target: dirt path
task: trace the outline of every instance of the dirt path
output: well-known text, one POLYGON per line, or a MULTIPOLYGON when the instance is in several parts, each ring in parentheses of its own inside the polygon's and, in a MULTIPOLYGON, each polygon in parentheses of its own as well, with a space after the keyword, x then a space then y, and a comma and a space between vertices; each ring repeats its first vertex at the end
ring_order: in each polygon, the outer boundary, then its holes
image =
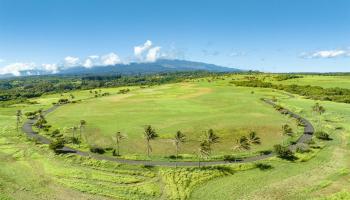
MULTIPOLYGON (((78 150, 66 146, 61 150, 67 153, 73 153, 78 155, 87 157, 91 157, 98 160, 106 160, 119 163, 135 165, 165 166, 173 166, 171 167, 180 166, 198 166, 199 163, 196 161, 177 161, 179 162, 171 161, 155 161, 133 160, 123 159, 119 158, 106 156, 92 153, 78 150)), ((312 136, 314 132, 314 128, 312 124, 307 120, 299 115, 288 110, 285 111, 294 118, 298 119, 305 124, 304 132, 297 141, 297 143, 304 143, 311 140, 312 136)), ((222 164, 239 163, 243 163, 252 162, 265 159, 275 155, 271 152, 270 154, 254 156, 241 159, 234 162, 226 161, 222 160, 218 161, 204 161, 199 164, 202 166, 209 166, 222 164)), ((27 134, 28 137, 35 139, 39 142, 45 144, 50 144, 51 140, 39 134, 32 129, 33 124, 36 122, 36 119, 30 119, 25 122, 22 128, 23 132, 27 134)), ((43 112, 43 116, 55 110, 58 106, 54 106, 49 109, 43 112)), ((274 102, 268 99, 264 99, 263 101, 268 104, 273 106, 277 105, 274 102)), ((294 149, 297 144, 289 146, 294 149)))

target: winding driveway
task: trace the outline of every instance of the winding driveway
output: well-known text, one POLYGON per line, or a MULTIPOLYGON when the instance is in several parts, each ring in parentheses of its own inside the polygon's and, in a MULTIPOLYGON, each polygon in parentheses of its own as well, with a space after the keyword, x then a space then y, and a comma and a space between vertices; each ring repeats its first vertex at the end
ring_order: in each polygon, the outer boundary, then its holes
MULTIPOLYGON (((135 160, 131 160, 113 157, 106 156, 83 151, 77 150, 73 148, 65 146, 61 150, 66 153, 71 153, 86 157, 90 157, 99 160, 106 160, 126 164, 139 165, 162 166, 198 166, 199 162, 197 161, 177 161, 179 162, 171 161, 155 161, 135 160)), ((284 111, 292 117, 299 120, 305 124, 304 132, 299 138, 295 144, 290 146, 291 149, 295 149, 297 143, 304 143, 310 141, 314 132, 314 128, 312 124, 306 119, 291 111, 284 109, 284 111)), ((268 154, 253 156, 251 157, 243 158, 234 162, 221 160, 219 161, 204 161, 200 162, 201 166, 208 166, 221 164, 240 163, 244 163, 256 161, 268 158, 274 156, 273 152, 268 154)), ((38 132, 35 132, 32 128, 37 119, 28 119, 24 124, 22 128, 23 132, 27 134, 27 136, 36 140, 41 143, 46 144, 50 144, 51 140, 42 135, 38 134, 38 132)), ((45 115, 53 111, 60 106, 56 105, 47 110, 42 113, 45 115)), ((274 102, 268 99, 263 99, 264 102, 273 106, 277 106, 274 102)))

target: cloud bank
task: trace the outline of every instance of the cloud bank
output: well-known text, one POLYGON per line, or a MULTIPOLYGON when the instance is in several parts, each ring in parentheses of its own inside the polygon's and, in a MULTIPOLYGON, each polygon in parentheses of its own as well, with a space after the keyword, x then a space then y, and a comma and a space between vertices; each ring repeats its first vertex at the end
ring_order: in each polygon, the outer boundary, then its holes
MULTIPOLYGON (((37 64, 33 62, 21 62, 11 63, 3 67, 0 67, 0 75, 4 75, 9 74, 16 76, 24 75, 34 75, 33 73, 40 71, 54 74, 60 72, 60 70, 79 66, 87 68, 97 67, 102 66, 108 66, 120 64, 125 64, 129 63, 129 60, 122 60, 118 54, 114 52, 109 52, 111 53, 100 55, 91 55, 84 58, 78 58, 80 57, 70 55, 63 58, 61 62, 55 63, 51 63, 37 64)), ((134 55, 130 60, 133 62, 154 62, 158 59, 162 57, 166 57, 166 54, 161 54, 161 46, 154 46, 151 40, 146 40, 142 45, 134 46, 134 55)), ((0 59, 0 63, 6 60, 0 59)))

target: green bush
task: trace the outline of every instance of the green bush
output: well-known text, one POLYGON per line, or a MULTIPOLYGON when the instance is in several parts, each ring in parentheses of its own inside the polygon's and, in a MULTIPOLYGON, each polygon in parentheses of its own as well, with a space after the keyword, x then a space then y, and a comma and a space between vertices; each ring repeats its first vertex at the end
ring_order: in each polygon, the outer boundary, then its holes
POLYGON ((285 147, 281 145, 275 145, 274 148, 274 150, 278 157, 283 158, 281 159, 291 160, 295 160, 296 158, 293 152, 287 147, 285 147))
POLYGON ((319 131, 315 132, 316 139, 317 138, 323 140, 331 140, 331 139, 328 133, 327 133, 323 131, 319 131))
POLYGON ((105 150, 103 148, 99 147, 90 147, 90 151, 93 153, 104 154, 105 152, 105 150))
POLYGON ((59 139, 57 140, 56 140, 52 142, 49 144, 49 148, 55 152, 55 153, 59 153, 59 150, 63 148, 64 146, 64 141, 63 139, 59 139))

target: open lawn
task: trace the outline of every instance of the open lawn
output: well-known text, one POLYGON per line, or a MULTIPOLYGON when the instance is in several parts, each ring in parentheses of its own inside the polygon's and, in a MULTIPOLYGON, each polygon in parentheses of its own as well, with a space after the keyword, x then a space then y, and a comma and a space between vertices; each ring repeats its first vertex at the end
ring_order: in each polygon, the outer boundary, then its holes
MULTIPOLYGON (((117 94, 99 98, 94 98, 74 104, 64 105, 48 115, 47 120, 55 128, 64 129, 77 125, 81 119, 88 121, 84 133, 87 137, 87 143, 104 147, 114 147, 113 135, 120 130, 126 137, 121 146, 121 154, 145 154, 145 144, 143 133, 145 125, 153 125, 160 137, 153 142, 153 155, 169 155, 174 154, 174 148, 172 138, 175 132, 179 130, 185 133, 188 141, 182 146, 181 154, 195 154, 200 139, 204 136, 204 132, 211 128, 220 136, 220 143, 214 147, 214 154, 231 154, 234 141, 241 135, 247 134, 251 131, 256 131, 262 140, 262 145, 256 146, 255 150, 271 149, 274 144, 280 143, 285 139, 281 131, 281 126, 286 123, 290 124, 296 131, 295 122, 277 112, 270 106, 260 100, 261 97, 272 96, 272 92, 255 89, 239 88, 228 84, 228 81, 218 81, 212 84, 202 80, 201 82, 190 82, 157 86, 141 89, 135 89, 126 94, 117 94)), ((71 130, 65 134, 71 135, 71 130)))
POLYGON ((325 88, 334 88, 336 87, 350 89, 350 76, 338 76, 310 75, 302 75, 301 74, 302 78, 290 79, 282 81, 271 81, 277 84, 283 84, 288 85, 295 84, 300 85, 304 85, 319 86, 325 88))

